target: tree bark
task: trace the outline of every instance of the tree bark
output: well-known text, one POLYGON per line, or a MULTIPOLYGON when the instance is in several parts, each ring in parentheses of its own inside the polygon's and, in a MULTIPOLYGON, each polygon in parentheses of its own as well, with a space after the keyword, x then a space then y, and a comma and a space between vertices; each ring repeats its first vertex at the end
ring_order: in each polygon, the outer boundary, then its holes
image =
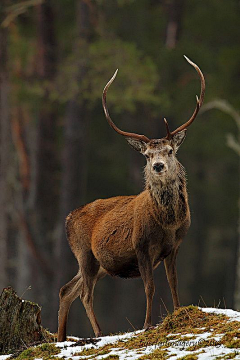
POLYGON ((54 250, 54 233, 58 216, 59 183, 58 178, 59 165, 57 147, 58 112, 57 108, 57 104, 52 101, 50 95, 51 85, 55 78, 57 63, 54 14, 53 4, 51 0, 46 0, 43 4, 36 6, 37 42, 37 67, 36 72, 43 92, 43 96, 40 103, 40 109, 38 115, 38 121, 36 129, 36 136, 29 140, 30 153, 36 156, 31 159, 33 167, 36 166, 32 175, 29 197, 25 202, 24 207, 25 214, 20 217, 21 227, 25 232, 25 236, 30 246, 31 255, 29 260, 30 264, 31 272, 30 284, 32 285, 31 299, 37 300, 44 307, 43 322, 46 327, 52 328, 56 317, 56 305, 53 301, 53 288, 55 265, 54 250))
POLYGON ((6 286, 8 281, 7 270, 7 257, 8 229, 9 225, 8 210, 9 195, 8 180, 10 153, 10 131, 9 108, 8 99, 9 91, 8 68, 7 42, 8 38, 8 33, 7 29, 2 27, 2 22, 4 18, 4 9, 8 3, 8 1, 2 1, 0 5, 0 212, 1 216, 0 217, 0 286, 6 286))
MULTIPOLYGON (((227 135, 227 145, 233 150, 234 150, 237 155, 240 159, 240 113, 227 101, 223 99, 217 99, 210 102, 203 106, 201 110, 203 112, 213 109, 218 109, 224 112, 232 117, 236 124, 238 131, 236 138, 232 133, 227 135)), ((238 242, 236 248, 236 262, 235 269, 236 267, 235 276, 235 284, 233 298, 234 296, 234 307, 236 310, 240 310, 240 181, 239 183, 238 206, 238 224, 237 228, 238 234, 238 242)), ((239 176, 240 174, 240 160, 239 161, 239 176)))
POLYGON ((171 49, 175 48, 178 40, 179 40, 181 31, 182 18, 183 14, 184 0, 170 0, 167 5, 168 19, 167 23, 166 32, 165 44, 167 48, 171 49))
POLYGON ((39 115, 38 128, 37 168, 36 191, 36 205, 38 210, 39 220, 39 226, 42 230, 41 232, 46 235, 50 233, 50 238, 46 239, 51 250, 52 244, 51 234, 56 220, 56 215, 58 195, 57 190, 56 172, 58 169, 58 160, 56 146, 57 124, 57 106, 50 100, 50 90, 43 84, 49 82, 49 84, 53 81, 56 74, 56 67, 57 63, 56 54, 56 46, 53 9, 50 0, 46 0, 44 4, 37 6, 37 19, 38 41, 38 67, 37 71, 45 93, 43 98, 39 115))
MULTIPOLYGON (((56 255, 58 259, 58 270, 57 277, 55 282, 56 286, 55 294, 58 295, 60 287, 72 278, 77 273, 77 263, 69 247, 65 233, 65 219, 68 213, 84 204, 86 200, 87 172, 88 129, 90 121, 89 111, 87 105, 87 101, 81 98, 81 93, 67 103, 64 128, 64 145, 62 161, 62 175, 60 199, 59 240, 56 247, 56 255)), ((76 2, 76 29, 77 33, 76 40, 73 51, 78 68, 78 81, 82 82, 87 75, 87 59, 88 47, 93 31, 90 18, 91 10, 91 2, 80 0, 76 2), (84 62, 79 58, 77 47, 81 46, 84 57, 84 62)))
POLYGON ((5 354, 14 352, 18 350, 24 349, 30 346, 38 344, 47 340, 47 332, 41 327, 41 309, 38 305, 31 302, 20 299, 12 288, 4 288, 0 297, 0 306, 1 310, 0 315, 0 354, 5 354))

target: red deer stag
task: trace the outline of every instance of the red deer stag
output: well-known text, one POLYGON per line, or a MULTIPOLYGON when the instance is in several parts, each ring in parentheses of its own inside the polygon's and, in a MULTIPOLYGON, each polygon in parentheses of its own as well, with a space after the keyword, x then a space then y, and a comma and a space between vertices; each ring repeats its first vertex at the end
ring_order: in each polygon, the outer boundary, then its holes
POLYGON ((66 233, 71 248, 79 264, 79 270, 76 276, 60 290, 58 341, 64 341, 66 337, 66 326, 69 309, 73 302, 79 295, 96 336, 101 336, 101 330, 93 310, 93 293, 96 282, 107 274, 124 278, 142 277, 146 296, 146 313, 144 329, 151 327, 151 315, 153 295, 155 290, 153 276, 153 271, 163 259, 165 268, 173 299, 174 309, 180 306, 177 288, 176 259, 179 247, 190 226, 190 215, 186 185, 185 170, 176 158, 176 154, 186 135, 186 130, 196 117, 203 102, 205 90, 205 82, 203 74, 197 65, 185 57, 198 73, 201 81, 201 93, 192 116, 186 123, 171 132, 165 118, 167 134, 165 138, 151 140, 145 136, 120 130, 112 121, 107 108, 106 99, 107 90, 116 77, 117 70, 104 89, 102 99, 104 111, 108 122, 115 131, 124 136, 131 146, 145 156, 147 163, 145 169, 145 190, 136 196, 120 196, 107 199, 100 199, 79 208, 70 213, 66 220, 66 233))

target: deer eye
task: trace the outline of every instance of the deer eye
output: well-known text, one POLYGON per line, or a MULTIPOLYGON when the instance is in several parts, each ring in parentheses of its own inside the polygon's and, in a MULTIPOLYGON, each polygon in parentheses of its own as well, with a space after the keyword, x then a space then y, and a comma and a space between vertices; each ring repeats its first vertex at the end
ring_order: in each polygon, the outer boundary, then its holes
POLYGON ((170 156, 173 152, 173 149, 170 149, 168 153, 170 156))

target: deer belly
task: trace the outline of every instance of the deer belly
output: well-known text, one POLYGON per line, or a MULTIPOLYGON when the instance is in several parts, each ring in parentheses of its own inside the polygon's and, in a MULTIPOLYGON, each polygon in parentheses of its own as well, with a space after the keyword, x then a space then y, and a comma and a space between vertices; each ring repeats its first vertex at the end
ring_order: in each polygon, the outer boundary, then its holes
POLYGON ((106 270, 109 275, 113 276, 117 276, 123 278, 139 277, 140 275, 138 267, 138 262, 134 251, 124 252, 126 253, 121 253, 120 248, 118 252, 113 250, 105 248, 103 252, 99 247, 94 253, 95 257, 99 262, 101 266, 106 270))
MULTIPOLYGON (((120 237, 118 233, 120 229, 119 228, 107 234, 100 234, 99 232, 97 237, 93 239, 92 246, 92 250, 95 257, 99 262, 102 268, 104 268, 109 275, 124 278, 141 277, 139 270, 137 257, 132 245, 130 233, 122 231, 120 237)), ((163 259, 169 255, 173 247, 173 243, 164 241, 155 234, 151 234, 146 240, 147 241, 151 240, 149 251, 151 261, 153 268, 156 268, 163 259)))
POLYGON ((128 259, 128 261, 123 263, 121 262, 118 263, 117 260, 114 265, 115 266, 106 266, 105 269, 108 273, 109 275, 113 276, 117 276, 121 278, 130 278, 139 277, 140 275, 140 271, 139 273, 137 258, 131 258, 133 259, 128 259))
POLYGON ((101 266, 106 270, 109 275, 114 276, 123 277, 121 278, 139 277, 140 275, 138 268, 138 263, 135 252, 132 246, 132 241, 131 237, 132 233, 129 226, 118 226, 111 231, 106 233, 107 232, 99 230, 97 234, 93 239, 92 244, 92 250, 96 258, 99 262, 101 266))

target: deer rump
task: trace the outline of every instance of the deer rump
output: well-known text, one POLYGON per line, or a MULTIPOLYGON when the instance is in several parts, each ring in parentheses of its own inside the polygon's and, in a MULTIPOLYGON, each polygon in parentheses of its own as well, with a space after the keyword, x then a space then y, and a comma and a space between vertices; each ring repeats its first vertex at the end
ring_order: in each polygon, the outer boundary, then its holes
MULTIPOLYGON (((164 220, 161 211, 155 212, 153 208, 149 206, 150 199, 146 191, 137 196, 120 196, 108 199, 100 199, 93 202, 71 212, 67 218, 66 225, 66 230, 70 246, 81 267, 81 258, 80 254, 91 252, 103 270, 111 276, 117 276, 123 278, 141 277, 138 265, 137 253, 139 249, 148 253, 152 263, 153 268, 157 267, 161 261, 167 257, 176 245, 176 242, 180 241, 187 231, 188 226, 182 224, 184 219, 180 218, 178 213, 172 207, 170 217, 172 221, 165 229, 161 224, 164 220), (84 251, 79 251, 79 248, 84 249, 84 251), (137 242, 133 240, 137 238, 137 242)), ((162 209, 163 213, 169 216, 169 210, 167 213, 162 209)))

